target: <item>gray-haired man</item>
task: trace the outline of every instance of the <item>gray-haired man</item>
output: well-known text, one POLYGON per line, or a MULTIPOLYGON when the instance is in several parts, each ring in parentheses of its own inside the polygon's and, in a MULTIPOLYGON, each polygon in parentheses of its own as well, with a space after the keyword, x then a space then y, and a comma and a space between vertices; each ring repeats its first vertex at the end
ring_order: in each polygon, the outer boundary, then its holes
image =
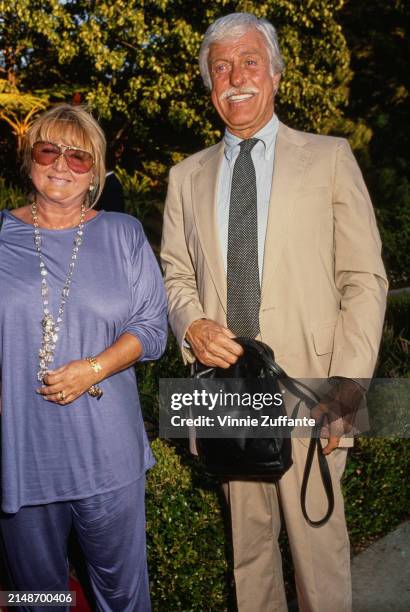
MULTIPOLYGON (((387 284, 380 254, 380 242, 369 196, 349 145, 344 139, 319 136, 295 131, 279 122, 274 112, 274 100, 283 67, 274 27, 266 21, 242 12, 218 19, 206 32, 200 55, 200 65, 205 84, 210 88, 213 104, 227 127, 223 141, 186 159, 171 170, 164 222, 162 258, 169 301, 170 322, 186 361, 201 360, 205 365, 227 367, 236 361, 242 349, 231 339, 238 335, 260 338, 274 349, 276 359, 291 376, 303 378, 342 377, 346 379, 370 378, 374 369, 383 321, 387 284)), ((335 496, 335 509, 328 523, 315 529, 306 522, 301 512, 300 490, 307 449, 306 439, 292 440, 293 466, 276 485, 262 482, 231 481, 224 487, 231 511, 234 554, 234 571, 239 612, 287 611, 278 541, 281 508, 286 524, 295 570, 299 609, 304 612, 351 611, 350 558, 340 481, 345 466, 347 441, 340 437, 340 432, 330 429, 328 440, 323 442, 330 466, 335 496)), ((317 465, 313 466, 307 508, 312 519, 322 516, 326 503, 317 465)))

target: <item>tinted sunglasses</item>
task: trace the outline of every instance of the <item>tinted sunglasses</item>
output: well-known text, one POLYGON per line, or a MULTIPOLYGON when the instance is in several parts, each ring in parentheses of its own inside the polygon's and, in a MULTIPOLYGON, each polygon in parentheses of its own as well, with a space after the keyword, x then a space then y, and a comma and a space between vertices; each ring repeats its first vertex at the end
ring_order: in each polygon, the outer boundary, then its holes
POLYGON ((32 159, 37 163, 44 166, 53 164, 62 155, 63 155, 68 166, 72 171, 80 174, 89 172, 94 164, 93 156, 88 152, 74 146, 70 146, 43 141, 38 141, 32 145, 32 159))

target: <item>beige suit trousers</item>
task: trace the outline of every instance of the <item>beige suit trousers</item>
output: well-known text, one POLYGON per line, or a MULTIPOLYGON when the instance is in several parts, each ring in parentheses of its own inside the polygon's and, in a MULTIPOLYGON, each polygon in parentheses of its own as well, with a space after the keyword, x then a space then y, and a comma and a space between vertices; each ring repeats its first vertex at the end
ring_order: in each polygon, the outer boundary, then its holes
MULTIPOLYGON (((328 457, 335 497, 335 509, 329 521, 321 527, 311 527, 302 515, 300 497, 301 486, 307 450, 308 440, 294 439, 292 443, 293 465, 277 484, 247 481, 231 481, 223 486, 231 513, 234 560, 234 572, 238 608, 238 612, 287 612, 287 607, 282 572, 282 564, 278 541, 281 524, 281 508, 292 552, 299 608, 299 612, 351 612, 350 549, 344 514, 344 505, 340 484, 347 456, 347 448, 336 449, 328 457)), ((309 482, 307 505, 308 514, 314 520, 322 517, 327 507, 327 502, 316 459, 314 460, 309 482)))

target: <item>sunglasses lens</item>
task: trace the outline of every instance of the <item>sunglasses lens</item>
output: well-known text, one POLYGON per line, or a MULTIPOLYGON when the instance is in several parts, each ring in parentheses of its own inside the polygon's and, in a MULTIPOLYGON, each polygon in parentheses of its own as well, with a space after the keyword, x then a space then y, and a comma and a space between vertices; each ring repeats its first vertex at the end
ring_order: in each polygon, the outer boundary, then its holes
POLYGON ((55 145, 51 143, 43 142, 36 142, 32 148, 32 156, 35 162, 41 165, 50 165, 56 160, 60 153, 60 149, 55 145))
POLYGON ((78 173, 83 173, 87 172, 92 169, 93 163, 93 159, 90 153, 82 150, 66 149, 65 156, 67 163, 71 170, 78 173))
POLYGON ((94 164, 92 155, 84 150, 63 147, 63 152, 58 145, 51 143, 39 141, 34 144, 32 148, 32 157, 37 164, 44 165, 52 165, 62 153, 68 166, 73 172, 80 173, 85 173, 90 171, 94 164))

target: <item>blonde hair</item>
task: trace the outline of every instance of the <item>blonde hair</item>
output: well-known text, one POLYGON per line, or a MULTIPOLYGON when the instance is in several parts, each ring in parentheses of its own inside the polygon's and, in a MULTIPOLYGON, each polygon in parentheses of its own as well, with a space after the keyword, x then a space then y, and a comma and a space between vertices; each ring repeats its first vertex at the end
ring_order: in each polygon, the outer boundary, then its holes
POLYGON ((34 143, 38 141, 48 141, 60 143, 62 138, 65 144, 82 147, 93 155, 94 164, 92 169, 94 189, 88 193, 88 206, 93 208, 101 194, 105 183, 106 169, 105 165, 106 143, 104 132, 90 113, 82 106, 73 106, 69 104, 58 104, 40 115, 33 123, 26 134, 23 145, 23 152, 22 167, 25 174, 29 177, 33 163, 31 150, 34 143))

